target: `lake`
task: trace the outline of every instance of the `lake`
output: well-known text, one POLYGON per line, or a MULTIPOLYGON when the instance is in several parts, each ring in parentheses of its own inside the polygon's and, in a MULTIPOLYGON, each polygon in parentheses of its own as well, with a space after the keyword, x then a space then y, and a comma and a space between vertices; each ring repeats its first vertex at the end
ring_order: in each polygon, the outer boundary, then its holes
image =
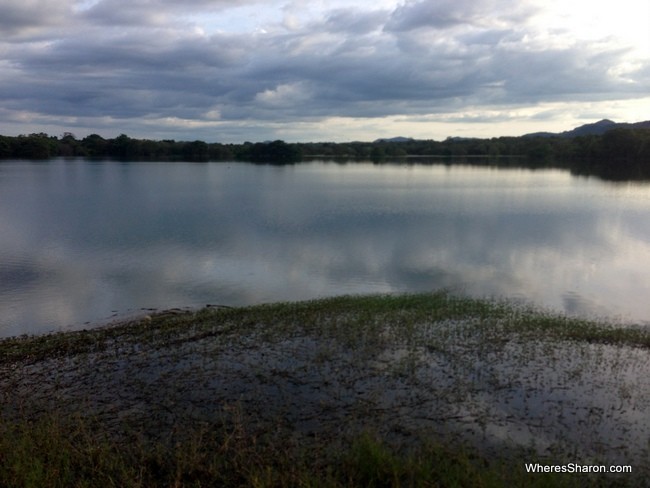
POLYGON ((0 161, 0 336, 84 328, 148 310, 216 304, 234 306, 347 294, 422 291, 446 288, 458 294, 507 298, 578 316, 614 318, 628 322, 650 323, 650 184, 643 182, 614 183, 574 175, 562 170, 502 169, 469 165, 340 163, 320 161, 283 166, 228 163, 114 162, 59 159, 45 162, 0 161))

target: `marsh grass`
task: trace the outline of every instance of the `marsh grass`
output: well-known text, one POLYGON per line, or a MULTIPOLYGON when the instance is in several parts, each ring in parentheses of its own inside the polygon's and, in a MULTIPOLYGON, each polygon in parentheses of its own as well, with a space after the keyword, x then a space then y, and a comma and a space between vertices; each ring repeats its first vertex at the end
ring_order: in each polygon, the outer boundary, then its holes
MULTIPOLYGON (((244 487, 461 487, 576 487, 576 479, 556 474, 527 475, 523 469, 524 457, 516 462, 490 461, 465 448, 451 448, 429 442, 406 452, 397 452, 384 443, 376 434, 365 432, 352 441, 348 449, 334 453, 322 448, 307 450, 292 450, 269 440, 252 437, 241 424, 228 431, 196 431, 184 441, 172 445, 148 443, 136 440, 126 444, 115 444, 85 418, 64 418, 51 414, 35 422, 1 423, 0 428, 0 485, 7 487, 42 488, 97 487, 106 488, 239 486, 244 487)), ((581 486, 618 486, 616 479, 580 478, 581 486)))
POLYGON ((119 325, 89 330, 49 334, 42 336, 23 336, 0 340, 4 362, 23 360, 36 361, 45 358, 106 350, 118 339, 123 344, 146 341, 166 343, 225 335, 235 330, 245 333, 251 330, 258 330, 264 340, 283 338, 304 332, 318 330, 319 334, 356 345, 363 338, 374 341, 381 341, 385 324, 389 322, 400 326, 390 328, 393 334, 398 333, 401 338, 412 338, 418 327, 425 324, 439 323, 443 327, 450 323, 466 321, 470 325, 496 334, 511 333, 649 348, 650 344, 650 328, 576 318, 501 301, 458 297, 443 291, 427 294, 345 296, 300 302, 285 302, 238 308, 206 308, 193 313, 169 316, 165 313, 154 315, 150 321, 136 320, 119 325))
MULTIPOLYGON (((430 396, 428 405, 443 405, 438 423, 469 419, 463 412, 469 396, 484 388, 508 393, 522 391, 523 402, 535 393, 533 388, 560 381, 543 375, 519 378, 516 370, 541 357, 550 372, 562 366, 563 384, 583 381, 586 368, 602 365, 617 373, 626 359, 619 355, 598 355, 602 344, 643 350, 650 347, 650 332, 644 328, 573 318, 495 300, 478 300, 442 293, 337 297, 305 302, 269 304, 242 308, 208 308, 185 314, 162 314, 112 327, 35 337, 19 337, 0 341, 0 386, 7 387, 0 400, 0 487, 118 486, 123 487, 174 486, 377 486, 533 486, 625 486, 629 478, 556 474, 526 474, 523 463, 543 460, 527 448, 512 449, 506 457, 492 456, 474 447, 425 432, 416 442, 392 442, 380 428, 362 423, 380 411, 383 391, 370 392, 362 403, 351 401, 369 384, 355 375, 356 369, 368 364, 379 381, 407 381, 408 388, 419 387, 430 396), (358 420, 359 427, 343 439, 318 431, 310 437, 296 436, 286 419, 297 413, 279 410, 270 428, 256 428, 234 398, 226 416, 177 428, 183 435, 147 431, 141 417, 120 421, 119 400, 86 398, 89 405, 114 401, 116 405, 95 415, 91 408, 72 411, 45 406, 30 410, 12 402, 12 388, 32 384, 20 372, 56 367, 62 364, 91 383, 95 367, 99 376, 124 367, 131 376, 159 360, 174 365, 159 375, 136 377, 145 394, 158 392, 157 402, 175 418, 174 403, 201 383, 209 391, 211 378, 226 366, 249 367, 260 391, 271 391, 281 379, 298 393, 306 385, 316 391, 330 391, 329 404, 345 405, 348 427, 358 420), (557 356, 567 344, 575 344, 576 359, 567 366, 557 356), (437 375, 438 369, 457 376, 454 383, 445 384, 437 375), (497 358, 510 366, 504 370, 490 366, 497 358)), ((644 409, 634 383, 618 382, 620 407, 644 409)), ((598 423, 613 413, 594 406, 584 417, 598 423)), ((72 387, 63 372, 52 391, 64 397, 72 387)), ((486 432, 487 412, 472 421, 486 432)), ((553 461, 563 463, 571 453, 559 450, 553 461)))

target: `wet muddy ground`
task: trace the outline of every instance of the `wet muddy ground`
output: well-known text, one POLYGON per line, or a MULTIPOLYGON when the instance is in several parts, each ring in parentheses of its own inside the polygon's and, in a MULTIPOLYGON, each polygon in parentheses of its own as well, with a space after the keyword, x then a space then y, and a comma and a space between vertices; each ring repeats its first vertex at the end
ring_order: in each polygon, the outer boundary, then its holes
POLYGON ((200 316, 186 314, 179 318, 147 318, 85 340, 83 347, 41 356, 0 360, 0 407, 4 416, 34 417, 52 411, 91 416, 116 437, 138 435, 171 441, 185 432, 217 425, 240 424, 251 434, 272 437, 289 444, 322 443, 334 449, 367 429, 402 447, 428 439, 452 443, 470 443, 490 456, 528 449, 531 463, 548 456, 582 464, 631 464, 636 472, 648 469, 650 434, 650 350, 645 348, 540 337, 501 331, 498 324, 474 320, 440 320, 406 325, 399 316, 379 318, 361 331, 350 317, 325 318, 320 322, 290 326, 252 320, 242 324, 207 314, 200 316), (178 321, 165 329, 157 326, 161 321, 178 321))

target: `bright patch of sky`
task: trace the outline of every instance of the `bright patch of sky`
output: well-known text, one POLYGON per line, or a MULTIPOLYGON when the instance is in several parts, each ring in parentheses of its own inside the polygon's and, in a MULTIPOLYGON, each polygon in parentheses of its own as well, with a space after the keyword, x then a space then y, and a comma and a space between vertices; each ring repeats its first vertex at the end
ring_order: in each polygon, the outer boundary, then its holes
POLYGON ((616 44, 630 49, 640 56, 650 56, 650 34, 648 30, 650 23, 650 2, 634 0, 605 1, 601 0, 576 0, 572 1, 556 0, 550 0, 547 6, 548 7, 540 21, 552 25, 556 22, 558 27, 566 31, 565 35, 569 38, 574 37, 580 39, 616 44))

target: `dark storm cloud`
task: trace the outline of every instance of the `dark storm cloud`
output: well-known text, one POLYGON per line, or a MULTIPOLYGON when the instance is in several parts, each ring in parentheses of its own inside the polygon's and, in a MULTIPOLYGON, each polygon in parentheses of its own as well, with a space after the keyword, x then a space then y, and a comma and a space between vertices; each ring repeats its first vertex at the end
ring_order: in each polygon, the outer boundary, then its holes
POLYGON ((170 0, 101 0, 90 8, 84 11, 80 17, 93 23, 111 27, 118 26, 132 26, 137 27, 162 25, 175 20, 180 16, 204 12, 210 12, 255 3, 260 0, 189 0, 181 2, 170 0))
POLYGON ((70 18, 72 10, 72 2, 68 0, 64 0, 57 2, 51 2, 47 0, 24 0, 19 2, 9 1, 4 1, 0 2, 0 39, 9 40, 13 38, 30 34, 35 32, 44 27, 51 27, 63 23, 70 18))
POLYGON ((273 23, 266 29, 220 30, 200 21, 199 14, 220 12, 255 2, 216 2, 200 0, 179 3, 168 0, 104 0, 84 8, 80 3, 10 2, 0 6, 0 26, 7 35, 0 43, 0 107, 13 113, 26 112, 43 117, 111 118, 125 120, 172 118, 198 122, 243 123, 289 123, 329 117, 375 117, 456 112, 468 104, 479 106, 539 103, 572 100, 592 101, 637 96, 650 81, 647 66, 628 70, 622 75, 614 70, 626 53, 617 48, 574 42, 547 46, 526 23, 536 12, 526 4, 492 0, 468 0, 407 2, 395 8, 363 10, 352 7, 328 11, 289 29, 273 23))

